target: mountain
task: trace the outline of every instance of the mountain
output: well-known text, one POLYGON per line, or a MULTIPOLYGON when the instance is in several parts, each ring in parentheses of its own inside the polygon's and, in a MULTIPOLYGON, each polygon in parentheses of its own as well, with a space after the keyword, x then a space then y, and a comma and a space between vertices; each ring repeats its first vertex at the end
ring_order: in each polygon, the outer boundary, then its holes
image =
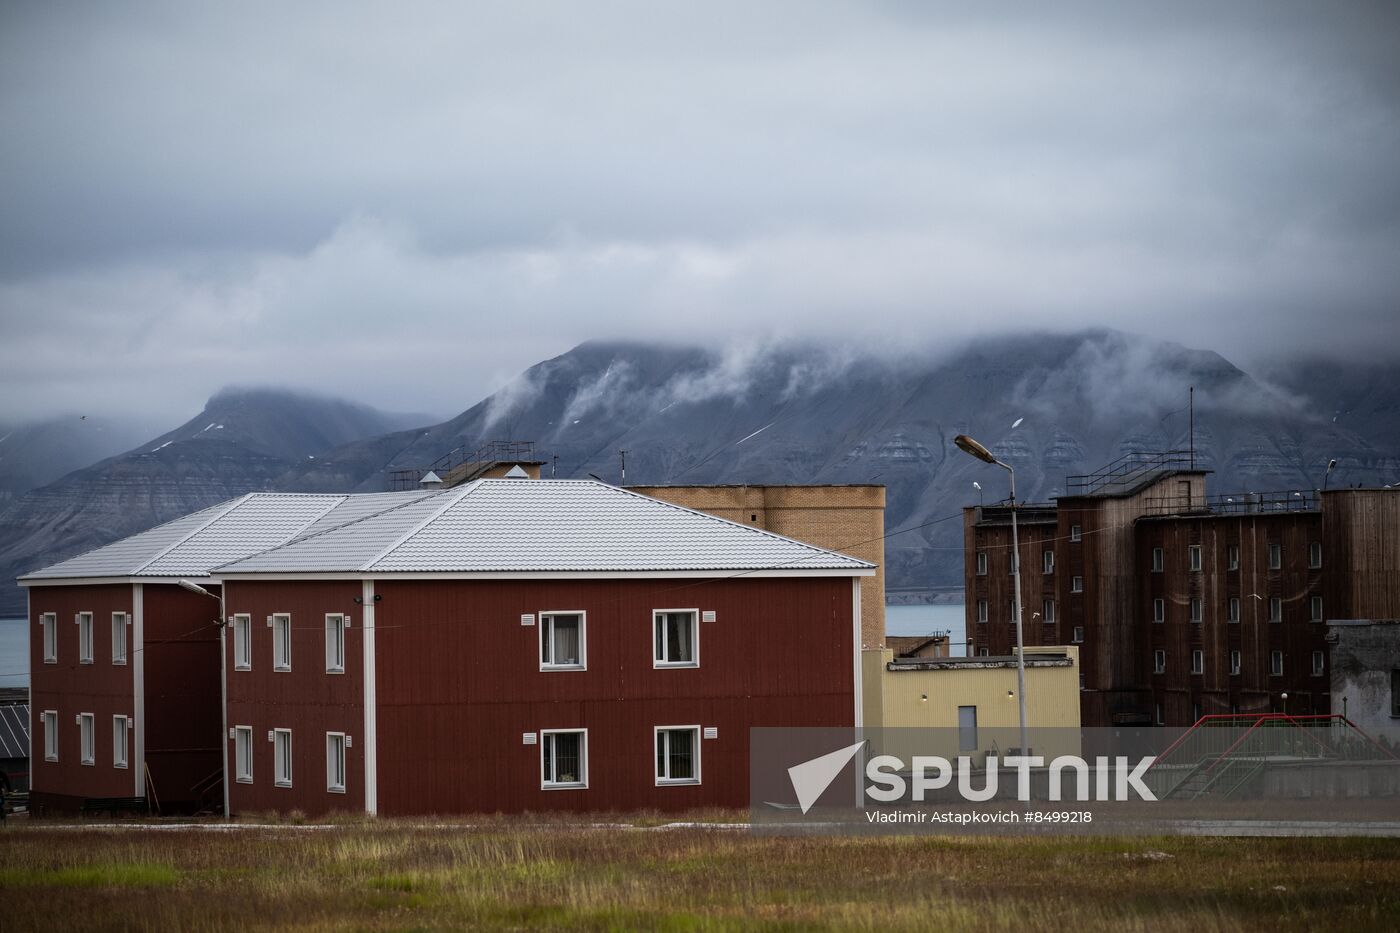
POLYGON ((200 415, 176 429, 128 451, 66 475, 55 482, 29 491, 0 511, 0 582, 0 617, 22 613, 25 595, 11 581, 20 574, 246 492, 276 488, 281 477, 300 471, 319 454, 350 441, 402 428, 409 416, 386 414, 362 405, 268 389, 227 389, 211 398, 200 415))
POLYGON ((151 436, 158 426, 142 418, 75 414, 31 423, 0 425, 0 510, 29 490, 53 481, 65 474, 126 450, 151 436))
POLYGON ((1400 480, 1400 417, 1392 405, 1399 387, 1395 367, 1379 367, 1356 377, 1345 398, 1362 399, 1365 416, 1350 423, 1294 391, 1255 379, 1216 353, 1101 329, 1072 335, 1041 334, 983 340, 932 359, 879 357, 814 346, 759 347, 726 353, 648 344, 591 342, 533 367, 504 388, 448 422, 418 431, 361 441, 330 452, 285 482, 290 489, 381 490, 391 469, 426 466, 453 447, 498 438, 534 440, 549 473, 621 481, 619 450, 625 450, 629 483, 885 483, 887 490, 887 558, 891 591, 958 587, 962 581, 961 506, 978 502, 977 480, 988 502, 1005 496, 1006 474, 957 452, 951 438, 967 432, 1015 467, 1021 501, 1044 500, 1064 492, 1066 475, 1089 473, 1130 452, 1187 448, 1193 436, 1199 465, 1215 471, 1208 484, 1213 492, 1300 490, 1318 487, 1329 458, 1339 459, 1331 485, 1400 480))

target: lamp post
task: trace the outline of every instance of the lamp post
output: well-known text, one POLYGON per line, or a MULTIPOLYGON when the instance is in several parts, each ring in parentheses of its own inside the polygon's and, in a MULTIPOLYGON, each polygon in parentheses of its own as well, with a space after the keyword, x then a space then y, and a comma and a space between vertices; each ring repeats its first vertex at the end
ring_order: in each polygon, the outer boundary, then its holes
POLYGON ((1002 467, 1008 471, 1010 478, 1013 586, 1013 612, 1016 630, 1017 660, 1017 689, 1019 708, 1020 756, 1028 755, 1026 716, 1025 676, 1019 549, 1016 509, 1014 470, 1011 466, 996 459, 987 448, 967 435, 957 435, 954 440, 955 445, 964 452, 984 462, 1002 467))

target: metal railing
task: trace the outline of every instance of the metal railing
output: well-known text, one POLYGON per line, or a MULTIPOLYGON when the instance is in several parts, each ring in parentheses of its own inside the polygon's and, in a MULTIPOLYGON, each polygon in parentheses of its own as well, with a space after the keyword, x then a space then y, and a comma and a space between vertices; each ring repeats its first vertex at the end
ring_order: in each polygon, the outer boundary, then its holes
POLYGON ((1206 501, 1207 508, 1214 513, 1239 514, 1283 512, 1316 511, 1320 509, 1319 495, 1314 490, 1285 490, 1260 493, 1239 493, 1209 496, 1206 501))
POLYGON ((1080 496, 1125 491, 1162 472, 1195 468, 1196 456, 1190 449, 1152 452, 1130 452, 1094 473, 1066 477, 1066 496, 1080 496))
POLYGON ((529 461, 535 459, 534 441, 494 440, 475 447, 468 444, 459 445, 426 467, 395 470, 390 473, 391 487, 396 491, 419 488, 421 481, 429 472, 433 472, 447 485, 452 485, 474 466, 503 461, 529 461))

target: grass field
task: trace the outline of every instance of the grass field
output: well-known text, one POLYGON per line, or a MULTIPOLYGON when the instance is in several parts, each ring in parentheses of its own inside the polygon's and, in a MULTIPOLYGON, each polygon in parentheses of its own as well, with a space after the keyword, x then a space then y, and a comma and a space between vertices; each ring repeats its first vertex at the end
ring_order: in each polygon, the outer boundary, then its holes
POLYGON ((493 819, 473 824, 382 822, 238 829, 55 829, 15 822, 0 830, 0 930, 212 930, 284 927, 300 929, 695 929, 1034 930, 1400 930, 1400 839, 1037 838, 1031 839, 764 837, 727 829, 661 828, 646 819, 629 828, 566 822, 493 819))

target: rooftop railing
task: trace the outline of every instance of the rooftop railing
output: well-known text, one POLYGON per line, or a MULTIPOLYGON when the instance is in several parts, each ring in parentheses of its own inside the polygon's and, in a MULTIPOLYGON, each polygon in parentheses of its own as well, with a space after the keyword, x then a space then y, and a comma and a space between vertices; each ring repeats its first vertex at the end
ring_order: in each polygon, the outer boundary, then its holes
POLYGON ((455 448, 426 467, 395 470, 390 473, 392 488, 396 491, 418 488, 423 477, 432 471, 447 485, 452 485, 474 465, 501 462, 535 460, 534 441, 494 440, 476 447, 465 444, 455 448))
POLYGON ((1109 494, 1127 491, 1160 473, 1177 470, 1196 469, 1196 458, 1194 452, 1189 450, 1173 450, 1154 452, 1131 452, 1092 474, 1069 476, 1066 480, 1066 496, 1081 496, 1109 494))

